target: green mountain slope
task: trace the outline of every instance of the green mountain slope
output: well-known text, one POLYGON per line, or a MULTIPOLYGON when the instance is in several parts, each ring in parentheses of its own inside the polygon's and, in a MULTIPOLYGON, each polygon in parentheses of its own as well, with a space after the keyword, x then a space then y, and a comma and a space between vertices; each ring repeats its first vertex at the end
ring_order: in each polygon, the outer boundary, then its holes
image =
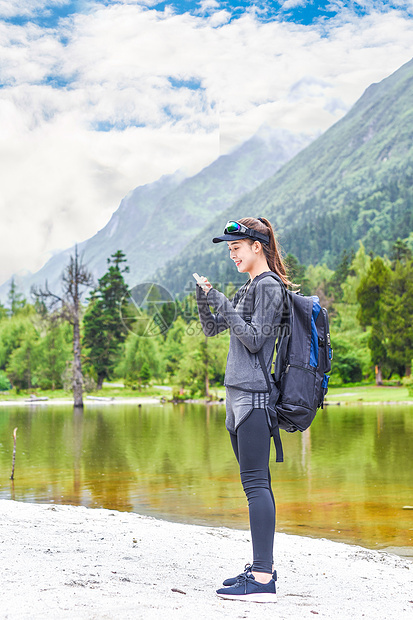
POLYGON ((406 238, 413 228, 413 60, 380 83, 370 86, 348 114, 257 188, 244 196, 208 225, 199 237, 157 275, 160 282, 171 283, 174 293, 183 290, 193 271, 205 274, 215 282, 241 281, 235 269, 226 256, 227 248, 213 246, 211 239, 214 234, 221 232, 227 220, 251 215, 268 217, 277 230, 284 251, 294 253, 303 264, 325 262, 334 267, 342 250, 357 246, 360 239, 366 248, 380 254, 388 252, 393 242, 399 237, 406 238))

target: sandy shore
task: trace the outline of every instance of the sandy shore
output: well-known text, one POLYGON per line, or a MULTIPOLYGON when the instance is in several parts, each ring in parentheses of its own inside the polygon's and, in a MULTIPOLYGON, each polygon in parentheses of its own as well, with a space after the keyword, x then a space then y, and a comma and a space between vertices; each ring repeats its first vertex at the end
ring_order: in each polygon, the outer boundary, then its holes
POLYGON ((405 619, 413 617, 413 563, 393 555, 339 543, 276 533, 276 565, 279 575, 277 604, 259 604, 220 600, 214 592, 224 578, 237 574, 251 557, 249 532, 229 529, 176 524, 125 512, 58 505, 37 505, 0 500, 0 552, 1 562, 0 617, 10 619, 165 619, 185 619, 246 618, 259 620, 263 618, 298 619, 313 618, 338 619, 405 619))

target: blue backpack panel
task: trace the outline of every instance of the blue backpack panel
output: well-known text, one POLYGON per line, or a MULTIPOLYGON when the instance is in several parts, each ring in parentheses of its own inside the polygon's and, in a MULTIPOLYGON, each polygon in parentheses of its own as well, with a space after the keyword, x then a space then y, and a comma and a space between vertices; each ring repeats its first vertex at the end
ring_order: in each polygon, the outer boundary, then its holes
POLYGON ((287 289, 279 276, 272 272, 266 272, 255 278, 254 282, 262 277, 271 276, 281 283, 284 297, 284 312, 279 326, 273 377, 275 386, 271 382, 263 357, 262 350, 257 354, 265 377, 270 395, 267 413, 276 449, 276 462, 283 462, 283 452, 279 429, 289 432, 304 431, 310 426, 318 409, 322 407, 327 390, 333 352, 331 347, 328 314, 326 309, 321 307, 317 296, 305 296, 287 289))

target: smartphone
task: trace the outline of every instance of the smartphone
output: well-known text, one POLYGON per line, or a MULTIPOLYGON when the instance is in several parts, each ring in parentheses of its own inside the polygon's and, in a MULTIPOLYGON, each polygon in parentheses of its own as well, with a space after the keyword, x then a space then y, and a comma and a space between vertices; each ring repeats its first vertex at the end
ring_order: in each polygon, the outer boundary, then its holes
POLYGON ((194 273, 192 274, 195 279, 198 282, 196 283, 202 284, 202 280, 200 276, 196 273, 194 273))

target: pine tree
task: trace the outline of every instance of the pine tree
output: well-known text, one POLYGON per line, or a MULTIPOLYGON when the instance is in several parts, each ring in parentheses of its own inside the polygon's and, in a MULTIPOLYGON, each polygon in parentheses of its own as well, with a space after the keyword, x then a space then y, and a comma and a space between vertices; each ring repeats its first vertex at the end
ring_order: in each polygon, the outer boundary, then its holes
POLYGON ((413 306, 413 260, 398 260, 395 264, 389 284, 383 295, 383 330, 387 352, 394 370, 401 376, 411 376, 411 362, 413 358, 413 328, 412 324, 413 306))
POLYGON ((26 303, 26 299, 23 296, 18 290, 15 282, 14 277, 12 277, 8 294, 9 308, 9 312, 11 316, 17 315, 18 311, 25 307, 26 303))
POLYGON ((383 330, 383 299, 384 293, 388 286, 391 276, 391 270, 380 257, 376 257, 372 262, 366 275, 362 279, 356 291, 358 301, 360 305, 358 310, 357 317, 362 327, 371 326, 371 330, 368 343, 371 353, 372 361, 375 366, 376 385, 382 384, 382 374, 383 370, 391 375, 392 370, 389 358, 388 357, 383 330))
POLYGON ((129 290, 123 276, 130 269, 126 266, 122 266, 126 259, 122 251, 119 250, 106 260, 109 266, 108 271, 99 279, 97 288, 92 292, 84 318, 84 331, 83 342, 88 350, 88 363, 96 373, 98 389, 101 389, 104 379, 110 379, 114 368, 117 363, 121 344, 125 340, 127 333, 124 318, 129 312, 128 308, 129 290))

